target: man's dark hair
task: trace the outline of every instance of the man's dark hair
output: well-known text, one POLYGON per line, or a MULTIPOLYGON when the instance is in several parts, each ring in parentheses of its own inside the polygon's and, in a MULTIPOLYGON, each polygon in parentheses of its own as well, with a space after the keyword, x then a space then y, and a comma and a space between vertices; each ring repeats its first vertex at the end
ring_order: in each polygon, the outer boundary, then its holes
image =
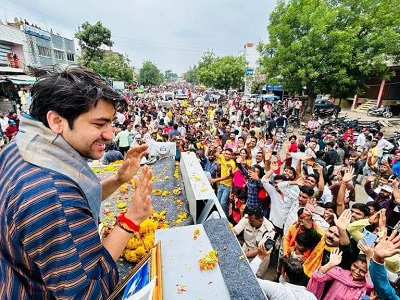
POLYGON ((297 140, 297 136, 295 135, 293 135, 289 137, 289 139, 290 141, 293 137, 296 141, 297 140))
POLYGON ((174 124, 173 126, 174 130, 177 130, 178 128, 178 124, 174 124))
POLYGON ((283 175, 279 174, 274 176, 274 181, 279 180, 287 181, 288 179, 283 175))
POLYGON ((33 70, 37 74, 42 74, 34 85, 31 91, 32 97, 32 104, 30 108, 30 115, 40 121, 48 128, 47 113, 52 110, 56 112, 62 117, 66 119, 70 128, 73 129, 74 122, 79 115, 87 112, 97 105, 99 100, 103 99, 113 104, 115 109, 125 109, 126 103, 121 94, 116 91, 103 79, 97 74, 89 69, 81 67, 69 67, 62 71, 46 68, 33 70))
POLYGON ((321 150, 320 150, 316 152, 316 157, 320 159, 321 158, 324 156, 325 152, 321 150))
POLYGON ((297 235, 295 239, 296 243, 300 245, 301 246, 305 247, 307 249, 311 249, 312 246, 310 245, 309 240, 306 233, 305 232, 301 232, 301 233, 297 235))
POLYGON ((366 203, 366 206, 369 207, 370 207, 370 206, 374 208, 376 212, 377 211, 380 210, 380 207, 378 203, 374 201, 370 201, 366 203))
POLYGON ((322 206, 326 209, 334 209, 335 212, 336 210, 336 203, 332 202, 328 202, 326 203, 322 206))
POLYGON ((298 144, 298 148, 299 152, 305 152, 306 148, 304 144, 300 144, 299 146, 298 144))
POLYGON ((317 185, 319 181, 319 175, 314 173, 312 174, 307 175, 307 177, 313 177, 316 181, 317 185))
POLYGON ((232 153, 233 153, 233 150, 231 148, 227 148, 224 150, 232 153))
POLYGON ((263 212, 262 208, 256 207, 248 207, 247 212, 248 212, 248 216, 252 216, 252 215, 256 217, 254 218, 261 220, 259 219, 263 219, 263 212))
POLYGON ((354 204, 353 204, 351 208, 358 209, 362 212, 363 212, 365 217, 371 216, 370 215, 370 211, 367 206, 366 204, 362 203, 356 203, 354 204))
POLYGON ((293 167, 289 166, 285 166, 284 169, 290 170, 293 174, 293 178, 296 178, 297 177, 297 173, 295 169, 293 167))
POLYGON ((302 207, 300 208, 299 208, 297 212, 297 216, 300 217, 304 212, 304 208, 302 207))
POLYGON ((253 166, 255 168, 259 170, 259 178, 262 178, 264 175, 264 168, 263 168, 259 165, 257 164, 253 166))
POLYGON ((302 263, 298 260, 294 258, 289 258, 284 260, 283 261, 283 269, 287 276, 289 280, 289 283, 296 285, 301 285, 305 277, 305 276, 302 263))
POLYGON ((332 141, 330 141, 326 143, 326 145, 332 147, 333 149, 334 145, 334 142, 332 141))
POLYGON ((314 191, 313 188, 312 188, 308 186, 301 186, 300 189, 300 191, 306 194, 310 197, 314 195, 314 191))

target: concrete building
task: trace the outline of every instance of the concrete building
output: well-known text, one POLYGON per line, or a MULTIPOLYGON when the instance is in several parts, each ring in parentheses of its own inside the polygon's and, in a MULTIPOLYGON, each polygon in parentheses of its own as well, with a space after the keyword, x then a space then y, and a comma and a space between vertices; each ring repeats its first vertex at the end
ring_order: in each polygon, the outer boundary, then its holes
POLYGON ((246 95, 250 95, 251 93, 251 81, 249 80, 251 76, 255 75, 255 69, 258 64, 258 61, 260 57, 259 53, 257 50, 257 46, 252 43, 246 43, 243 50, 238 53, 243 56, 246 60, 248 63, 248 67, 245 74, 245 83, 244 94, 246 95))
POLYGON ((0 74, 16 74, 25 72, 27 66, 60 65, 63 67, 76 64, 76 57, 75 44, 73 39, 69 39, 53 33, 45 31, 35 26, 19 23, 10 23, 4 24, 0 23, 0 74))
POLYGON ((76 58, 75 45, 73 40, 37 28, 26 24, 22 25, 26 36, 27 43, 30 49, 32 66, 52 65, 57 64, 63 67, 76 64, 76 58))
POLYGON ((248 66, 249 68, 254 70, 258 64, 258 61, 260 57, 259 53, 255 44, 251 43, 247 43, 244 45, 244 49, 239 53, 242 54, 248 63, 248 66))
POLYGON ((25 33, 21 30, 19 26, 12 26, 0 23, 0 74, 23 74, 26 66, 31 64, 30 55, 30 50, 26 41, 25 33))

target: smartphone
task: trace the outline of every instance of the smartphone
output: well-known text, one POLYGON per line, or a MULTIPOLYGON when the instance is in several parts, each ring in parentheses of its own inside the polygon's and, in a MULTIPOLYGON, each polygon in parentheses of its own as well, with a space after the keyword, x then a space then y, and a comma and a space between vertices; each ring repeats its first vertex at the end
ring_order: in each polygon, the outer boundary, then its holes
POLYGON ((264 244, 265 249, 268 250, 269 250, 275 246, 275 240, 271 239, 272 238, 267 238, 267 239, 264 244))
POLYGON ((372 247, 374 243, 377 238, 377 235, 365 229, 363 231, 363 236, 361 240, 361 242, 364 246, 365 245, 369 247, 372 247))
POLYGON ((307 203, 305 207, 306 210, 308 210, 313 213, 320 215, 320 216, 324 216, 325 210, 323 207, 317 205, 315 206, 311 204, 307 203))

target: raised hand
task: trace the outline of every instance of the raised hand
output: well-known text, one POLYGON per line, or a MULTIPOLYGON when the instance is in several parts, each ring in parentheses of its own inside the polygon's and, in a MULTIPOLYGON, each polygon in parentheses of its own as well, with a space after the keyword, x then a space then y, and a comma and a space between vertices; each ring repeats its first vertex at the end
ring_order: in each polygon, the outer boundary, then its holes
POLYGON ((378 228, 382 231, 386 232, 387 231, 386 224, 386 209, 384 208, 379 211, 380 213, 379 217, 378 228))
POLYGON ((386 236, 380 239, 380 242, 375 246, 374 253, 374 258, 379 258, 377 259, 382 260, 388 257, 390 257, 396 254, 400 253, 400 234, 395 230, 393 230, 392 235, 391 233, 390 237, 386 236))
POLYGON ((371 259, 373 256, 374 252, 374 248, 372 247, 370 247, 361 243, 362 242, 358 242, 357 246, 365 255, 368 259, 371 259))
POLYGON ((272 156, 272 152, 268 151, 266 151, 265 156, 265 161, 270 161, 272 156))
POLYGON ((143 221, 148 218, 151 214, 152 207, 150 195, 152 191, 153 185, 151 179, 153 175, 152 171, 148 166, 144 166, 140 175, 140 177, 135 176, 134 179, 136 187, 131 199, 131 203, 126 215, 129 219, 133 221, 137 226, 143 221))
POLYGON ((140 162, 144 155, 148 154, 147 153, 148 146, 144 144, 145 145, 132 146, 128 151, 125 158, 124 162, 117 172, 117 180, 122 184, 127 182, 132 179, 135 174, 136 174, 140 167, 140 162))
POLYGON ((295 184, 299 186, 303 186, 305 182, 305 178, 303 177, 298 177, 300 178, 296 179, 295 184))
POLYGON ((320 165, 316 163, 314 166, 314 168, 320 175, 322 173, 323 169, 324 168, 320 165))
POLYGON ((372 224, 377 224, 379 223, 380 215, 381 214, 379 210, 378 212, 375 213, 369 217, 369 223, 372 224))
POLYGON ((342 259, 342 252, 337 248, 330 252, 329 264, 336 266, 337 266, 341 263, 342 259))
POLYGON ((280 168, 279 167, 277 163, 278 162, 271 162, 270 168, 275 172, 276 171, 280 168))
POLYGON ((302 215, 303 217, 302 223, 304 227, 308 229, 312 228, 312 221, 313 223, 312 216, 312 212, 309 211, 305 209, 302 215))
POLYGON ((345 173, 342 178, 343 181, 347 183, 348 182, 350 182, 353 178, 354 173, 354 169, 351 165, 345 172, 345 173))
POLYGON ((350 223, 351 219, 351 211, 348 209, 347 209, 343 211, 339 218, 336 217, 336 215, 334 215, 334 222, 336 226, 337 226, 339 230, 345 231, 350 223))
POLYGON ((366 180, 369 182, 371 182, 375 181, 376 177, 376 175, 377 174, 373 173, 369 176, 368 176, 366 180))

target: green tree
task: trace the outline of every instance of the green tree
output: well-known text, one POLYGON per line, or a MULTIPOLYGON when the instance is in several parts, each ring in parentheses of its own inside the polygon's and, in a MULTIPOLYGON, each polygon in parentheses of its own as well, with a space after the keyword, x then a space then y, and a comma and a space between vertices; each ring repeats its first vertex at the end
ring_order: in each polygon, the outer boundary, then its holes
POLYGON ((150 61, 145 61, 142 66, 142 67, 139 71, 138 80, 140 84, 147 85, 156 85, 160 84, 164 81, 164 77, 160 70, 157 67, 157 66, 150 61))
POLYGON ((280 82, 287 91, 295 93, 301 93, 305 87, 310 100, 308 104, 311 108, 317 94, 328 94, 337 98, 346 98, 362 91, 367 79, 373 76, 380 78, 389 78, 392 74, 387 62, 391 60, 399 61, 400 55, 400 0, 280 0, 275 10, 271 13, 268 27, 269 37, 269 43, 259 45, 259 50, 262 54, 261 65, 268 81, 274 84, 280 82))
POLYGON ((178 80, 179 76, 178 77, 177 73, 172 72, 172 70, 168 70, 164 72, 164 77, 166 81, 174 81, 178 80))
POLYGON ((215 62, 218 58, 213 52, 213 51, 208 49, 202 56, 201 60, 198 63, 198 68, 208 67, 211 64, 215 62))
POLYGON ((212 87, 219 89, 223 89, 227 92, 231 88, 242 89, 244 82, 244 76, 247 64, 246 60, 241 56, 236 57, 234 56, 222 56, 224 57, 216 58, 215 60, 208 64, 200 67, 200 62, 199 65, 198 74, 199 82, 207 86, 212 87))
POLYGON ((92 60, 101 60, 104 56, 104 50, 100 47, 104 45, 110 47, 114 44, 111 40, 111 32, 108 28, 104 27, 99 20, 96 24, 92 25, 87 22, 83 23, 75 34, 75 36, 78 40, 80 46, 82 50, 82 56, 79 60, 78 63, 84 66, 88 67, 92 60))
POLYGON ((197 84, 199 83, 198 78, 198 69, 196 65, 193 65, 195 66, 189 68, 189 69, 185 74, 184 72, 183 78, 188 82, 193 84, 197 84))
POLYGON ((129 65, 130 61, 127 56, 118 53, 112 52, 106 52, 102 60, 93 60, 89 63, 89 67, 98 73, 114 80, 123 81, 129 84, 133 84, 134 72, 134 68, 129 65))

